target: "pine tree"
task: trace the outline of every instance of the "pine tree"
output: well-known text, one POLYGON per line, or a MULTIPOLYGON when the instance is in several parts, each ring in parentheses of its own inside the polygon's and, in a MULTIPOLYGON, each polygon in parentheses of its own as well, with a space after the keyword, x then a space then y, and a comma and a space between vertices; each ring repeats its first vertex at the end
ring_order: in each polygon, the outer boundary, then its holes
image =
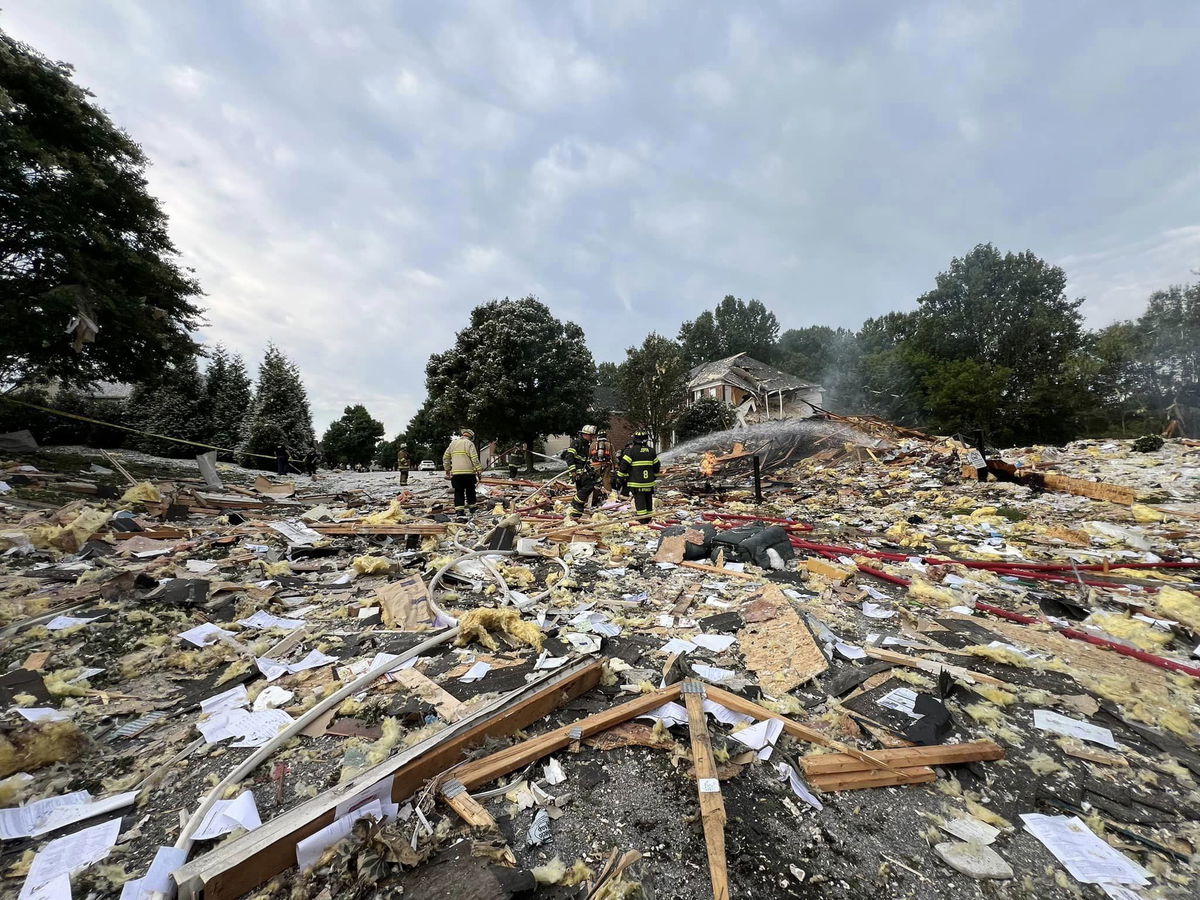
POLYGON ((321 441, 321 448, 327 461, 335 465, 346 463, 366 466, 370 464, 377 445, 386 431, 382 422, 373 419, 362 404, 345 407, 343 416, 330 424, 321 441))
MULTIPOLYGON (((152 434, 204 443, 208 433, 204 384, 196 357, 190 356, 165 369, 157 378, 138 385, 130 396, 129 413, 132 426, 152 434)), ((188 445, 145 435, 135 435, 131 442, 136 449, 159 456, 183 458, 203 451, 188 445)))
MULTIPOLYGON (((223 345, 217 345, 212 354, 206 371, 205 384, 209 429, 207 442, 222 448, 236 448, 241 438, 243 422, 253 400, 252 386, 243 361, 239 355, 229 353, 223 345)), ((232 454, 222 455, 232 459, 232 454)))
POLYGON ((244 465, 270 469, 270 461, 247 454, 273 456, 277 446, 284 445, 294 460, 316 444, 307 396, 297 368, 278 348, 270 344, 260 365, 254 399, 244 420, 238 452, 244 465))

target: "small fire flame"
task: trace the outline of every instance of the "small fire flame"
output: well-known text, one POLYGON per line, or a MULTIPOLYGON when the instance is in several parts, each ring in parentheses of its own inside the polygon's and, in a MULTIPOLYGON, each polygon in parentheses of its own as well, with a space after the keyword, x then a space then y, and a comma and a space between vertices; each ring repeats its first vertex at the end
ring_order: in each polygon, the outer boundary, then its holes
POLYGON ((717 471, 717 458, 715 454, 711 452, 706 452, 702 460, 699 465, 700 474, 706 477, 710 477, 717 471))

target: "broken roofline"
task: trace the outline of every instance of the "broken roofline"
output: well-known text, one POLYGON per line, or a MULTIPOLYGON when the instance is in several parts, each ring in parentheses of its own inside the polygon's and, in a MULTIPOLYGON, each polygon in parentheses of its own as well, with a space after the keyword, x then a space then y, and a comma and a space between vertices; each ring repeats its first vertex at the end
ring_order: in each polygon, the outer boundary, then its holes
POLYGON ((723 384, 729 384, 757 395, 768 393, 802 391, 824 391, 820 385, 809 383, 757 360, 743 352, 724 359, 700 364, 689 371, 688 391, 692 392, 723 384))

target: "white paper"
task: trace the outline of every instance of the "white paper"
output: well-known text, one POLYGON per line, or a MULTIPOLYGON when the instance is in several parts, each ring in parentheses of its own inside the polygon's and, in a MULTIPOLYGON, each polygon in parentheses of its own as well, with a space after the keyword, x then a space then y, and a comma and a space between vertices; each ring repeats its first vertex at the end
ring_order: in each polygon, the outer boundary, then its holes
POLYGON ((550 657, 548 651, 543 651, 535 665, 535 669, 541 670, 544 669, 555 669, 564 665, 569 661, 569 657, 550 657))
POLYGON ((844 659, 851 660, 865 658, 867 655, 866 651, 859 647, 839 641, 835 643, 835 649, 844 659))
POLYGON ((543 768, 543 775, 546 781, 550 786, 554 786, 563 782, 566 780, 566 776, 562 769, 560 764, 555 758, 551 757, 548 762, 543 768))
POLYGON ((972 816, 963 816, 941 824, 941 826, 946 832, 967 842, 989 845, 999 836, 1000 830, 972 816))
POLYGON ((596 653, 601 650, 601 644, 599 638, 594 635, 577 632, 570 632, 565 635, 567 640, 575 650, 583 654, 596 653))
POLYGON ((205 840, 227 834, 240 827, 250 831, 262 824, 252 791, 247 790, 230 800, 217 800, 208 812, 193 835, 194 840, 205 840))
POLYGON ((679 638, 672 638, 660 648, 659 652, 670 655, 679 653, 684 654, 690 653, 696 649, 696 645, 687 640, 679 638))
POLYGON ((181 639, 199 647, 205 647, 218 641, 224 636, 233 637, 233 632, 227 631, 212 623, 204 623, 177 635, 181 639))
POLYGON ((185 567, 188 571, 197 574, 208 574, 214 571, 218 568, 218 564, 215 562, 197 559, 187 559, 185 567))
POLYGON ((735 643, 736 637, 731 635, 709 634, 698 634, 691 639, 691 642, 697 646, 701 647, 715 653, 723 652, 735 643))
POLYGON ((391 803, 392 789, 394 778, 388 775, 368 788, 348 799, 343 801, 336 806, 334 812, 335 820, 341 818, 357 808, 367 805, 374 801, 384 805, 391 803))
POLYGON ((295 696, 294 692, 276 685, 267 685, 256 697, 252 705, 253 711, 261 711, 271 709, 278 709, 289 703, 295 696))
POLYGON ((1076 880, 1082 883, 1095 883, 1108 882, 1141 886, 1148 884, 1150 873, 1130 860, 1097 836, 1077 816, 1050 816, 1039 814, 1022 814, 1021 818, 1027 830, 1045 846, 1076 880))
POLYGON ((378 820, 383 819, 384 815, 380 800, 374 799, 369 803, 337 819, 332 823, 306 838, 302 839, 296 846, 297 866, 303 871, 315 866, 326 849, 351 834, 354 823, 363 818, 370 817, 378 820))
POLYGON ((480 661, 473 664, 471 668, 458 679, 462 683, 471 683, 479 680, 486 676, 492 667, 489 663, 480 661))
POLYGON ((880 705, 901 712, 915 719, 922 717, 913 711, 917 695, 916 692, 908 688, 898 688, 893 690, 876 702, 880 705))
POLYGON ((75 617, 64 615, 59 615, 48 622, 45 626, 48 630, 53 631, 61 630, 80 625, 84 625, 102 618, 102 616, 86 617, 75 617))
POLYGON ((720 684, 726 682, 737 674, 734 670, 720 667, 712 666, 700 663, 692 664, 692 669, 695 674, 701 678, 707 681, 720 684))
POLYGON ((862 605, 862 610, 865 615, 870 618, 883 620, 892 618, 896 615, 895 611, 885 609, 869 601, 864 601, 862 605))
POLYGON ((753 717, 729 709, 712 700, 706 698, 703 705, 704 711, 712 716, 719 722, 729 725, 738 726, 755 721, 753 717))
POLYGON ((295 663, 285 663, 268 658, 256 658, 256 664, 268 681, 273 681, 286 674, 294 674, 309 669, 336 662, 337 658, 324 654, 317 650, 312 650, 305 658, 295 663))
POLYGON ((153 894, 158 893, 168 897, 174 897, 175 886, 170 876, 170 872, 186 863, 188 851, 172 847, 160 846, 145 876, 127 882, 123 885, 120 900, 151 900, 153 894))
POLYGON ((310 528, 297 518, 273 523, 268 523, 271 528, 283 536, 290 544, 298 546, 307 546, 324 539, 320 533, 310 528))
POLYGON ((741 730, 732 733, 731 737, 753 750, 758 751, 758 758, 765 761, 770 758, 776 741, 783 731, 784 723, 778 719, 771 718, 762 720, 741 730))
POLYGON ((201 709, 203 713, 210 715, 226 710, 243 706, 248 702, 248 695, 245 686, 241 684, 221 693, 201 701, 201 709))
POLYGON ((215 743, 233 737, 240 738, 232 747, 259 747, 266 743, 292 724, 293 719, 281 710, 273 709, 250 711, 238 708, 218 712, 208 719, 197 723, 197 728, 209 743, 215 743))
POLYGON ((87 802, 59 806, 55 808, 35 826, 31 833, 35 837, 95 816, 110 812, 132 805, 138 792, 134 790, 87 802))
POLYGON ((683 705, 670 701, 636 718, 641 719, 649 719, 662 723, 666 728, 688 723, 688 717, 687 710, 683 705))
POLYGON ((787 780, 794 794, 820 812, 825 808, 821 802, 809 789, 792 766, 784 762, 778 762, 775 767, 780 780, 787 780))
POLYGON ((264 629, 281 628, 290 630, 303 626, 305 622, 298 619, 281 618, 264 611, 260 610, 245 619, 237 620, 237 624, 249 628, 264 629))
POLYGON ((28 721, 33 723, 63 721, 71 719, 70 713, 54 708, 40 708, 36 707, 22 708, 19 707, 14 709, 19 715, 28 721))
POLYGON ((1047 731, 1096 743, 1114 749, 1120 749, 1110 729, 1067 717, 1048 710, 1036 709, 1033 718, 1035 727, 1047 731))
POLYGON ((40 823, 58 808, 87 804, 92 798, 88 791, 83 790, 43 799, 22 806, 0 809, 0 840, 7 840, 31 836, 40 823))
POLYGON ((121 819, 117 818, 50 841, 34 857, 20 895, 20 900, 60 896, 70 897, 69 875, 86 867, 106 857, 120 834, 121 819), (66 894, 57 893, 65 882, 66 894))

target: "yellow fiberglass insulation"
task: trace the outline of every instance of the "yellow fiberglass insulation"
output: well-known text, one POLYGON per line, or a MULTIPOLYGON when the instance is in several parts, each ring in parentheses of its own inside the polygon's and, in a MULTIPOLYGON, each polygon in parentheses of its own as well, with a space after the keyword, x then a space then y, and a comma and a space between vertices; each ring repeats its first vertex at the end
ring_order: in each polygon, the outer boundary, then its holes
POLYGON ((263 562, 263 574, 270 578, 292 575, 292 570, 289 563, 285 560, 274 562, 263 562))
POLYGON ((1194 594, 1168 586, 1163 586, 1159 591, 1156 598, 1156 608, 1161 616, 1186 624, 1194 630, 1200 630, 1200 599, 1194 594))
POLYGON ((391 571, 392 563, 389 559, 367 555, 355 557, 352 563, 352 567, 356 573, 363 575, 386 574, 391 571))
POLYGON ((87 738, 74 722, 51 722, 27 727, 6 736, 0 736, 0 777, 5 777, 19 771, 33 771, 61 761, 69 762, 79 758, 87 743, 87 738))
POLYGON ((455 641, 455 646, 464 646, 474 640, 493 651, 500 649, 494 633, 504 633, 521 643, 528 645, 539 651, 543 644, 543 634, 536 624, 523 620, 518 610, 511 608, 498 609, 482 608, 470 610, 462 616, 459 622, 460 632, 455 641))
POLYGON ((921 579, 914 578, 908 588, 908 596, 927 601, 941 607, 951 607, 960 605, 965 601, 951 590, 933 585, 921 579))
POLYGON ((409 516, 403 509, 400 500, 394 498, 386 509, 365 517, 362 520, 364 524, 373 525, 400 524, 408 520, 409 516))
POLYGON ((1086 620, 1084 624, 1095 626, 1113 637, 1129 641, 1137 647, 1144 650, 1155 650, 1169 643, 1174 638, 1172 634, 1126 615, 1118 613, 1093 612, 1086 620))
POLYGON ((121 503, 146 502, 162 502, 162 496, 158 489, 151 483, 147 481, 135 485, 126 491, 121 498, 121 503))
POLYGON ((386 717, 381 722, 382 733, 380 738, 365 748, 366 760, 367 764, 371 766, 377 765, 389 757, 402 736, 402 728, 399 720, 392 717, 386 717))
POLYGON ((50 525, 38 526, 30 529, 29 535, 34 546, 43 549, 55 548, 71 553, 77 552, 90 537, 108 522, 111 514, 107 511, 85 506, 70 523, 64 526, 50 525))

